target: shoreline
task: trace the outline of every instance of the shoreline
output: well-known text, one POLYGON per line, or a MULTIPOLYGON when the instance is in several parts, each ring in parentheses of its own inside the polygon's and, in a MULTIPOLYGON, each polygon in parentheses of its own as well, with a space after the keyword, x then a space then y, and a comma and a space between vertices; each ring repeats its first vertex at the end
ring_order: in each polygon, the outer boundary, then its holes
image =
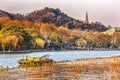
MULTIPOLYGON (((66 64, 73 63, 77 64, 82 61, 95 60, 95 61, 99 60, 97 61, 103 60, 109 60, 107 59, 112 60, 110 59, 114 60, 116 58, 120 58, 120 54, 119 56, 114 56, 104 57, 94 58, 90 58, 78 59, 74 60, 64 61, 57 62, 57 63, 61 63, 66 64)), ((109 62, 110 61, 108 61, 108 62, 109 62)))
POLYGON ((20 53, 24 53, 22 54, 26 53, 39 52, 68 52, 81 51, 120 51, 120 49, 104 49, 102 50, 25 50, 21 51, 23 50, 19 51, 0 51, 0 54, 11 54, 20 53))

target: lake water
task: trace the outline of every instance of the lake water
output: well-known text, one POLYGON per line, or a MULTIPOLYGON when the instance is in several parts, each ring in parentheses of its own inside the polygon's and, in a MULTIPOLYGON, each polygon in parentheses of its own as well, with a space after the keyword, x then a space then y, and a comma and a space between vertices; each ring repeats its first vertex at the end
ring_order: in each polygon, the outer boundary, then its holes
POLYGON ((7 67, 5 66, 13 67, 14 66, 15 67, 19 65, 18 62, 19 59, 21 59, 26 56, 33 57, 40 57, 45 54, 49 54, 51 56, 48 58, 51 58, 55 61, 71 60, 81 59, 88 58, 94 58, 107 57, 116 56, 120 56, 120 51, 63 51, 59 52, 35 52, 23 54, 18 53, 20 54, 0 54, 0 66, 7 67))

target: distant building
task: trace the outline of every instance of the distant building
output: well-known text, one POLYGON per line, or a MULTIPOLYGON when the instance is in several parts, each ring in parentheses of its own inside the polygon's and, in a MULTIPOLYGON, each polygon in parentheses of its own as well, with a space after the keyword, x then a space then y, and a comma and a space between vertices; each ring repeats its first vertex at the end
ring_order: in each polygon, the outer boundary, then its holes
POLYGON ((49 49, 50 50, 55 50, 56 47, 56 43, 54 42, 50 42, 49 49))
POLYGON ((106 31, 102 33, 106 34, 111 35, 112 35, 116 32, 115 28, 111 28, 106 31))

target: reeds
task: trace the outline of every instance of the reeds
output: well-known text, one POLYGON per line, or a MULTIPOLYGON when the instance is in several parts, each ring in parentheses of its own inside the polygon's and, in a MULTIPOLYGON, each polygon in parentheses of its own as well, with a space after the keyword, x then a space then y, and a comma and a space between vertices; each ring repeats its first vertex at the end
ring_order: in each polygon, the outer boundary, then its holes
POLYGON ((120 57, 114 57, 112 58, 108 58, 94 59, 90 59, 78 60, 70 62, 68 61, 69 62, 64 62, 54 63, 53 65, 49 65, 45 64, 44 66, 38 67, 27 67, 21 68, 22 67, 13 68, 15 67, 11 68, 7 67, 6 68, 0 67, 0 80, 12 80, 21 79, 25 80, 30 79, 47 80, 51 80, 55 79, 60 80, 69 80, 71 79, 76 80, 74 79, 79 80, 89 79, 96 80, 119 80, 120 78, 120 57))

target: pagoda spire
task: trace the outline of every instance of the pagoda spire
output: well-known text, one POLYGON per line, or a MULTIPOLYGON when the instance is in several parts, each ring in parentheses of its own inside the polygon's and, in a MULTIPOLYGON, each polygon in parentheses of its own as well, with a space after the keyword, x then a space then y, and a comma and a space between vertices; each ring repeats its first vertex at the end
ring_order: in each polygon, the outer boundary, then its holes
POLYGON ((85 24, 89 24, 88 14, 86 10, 86 15, 85 24))

